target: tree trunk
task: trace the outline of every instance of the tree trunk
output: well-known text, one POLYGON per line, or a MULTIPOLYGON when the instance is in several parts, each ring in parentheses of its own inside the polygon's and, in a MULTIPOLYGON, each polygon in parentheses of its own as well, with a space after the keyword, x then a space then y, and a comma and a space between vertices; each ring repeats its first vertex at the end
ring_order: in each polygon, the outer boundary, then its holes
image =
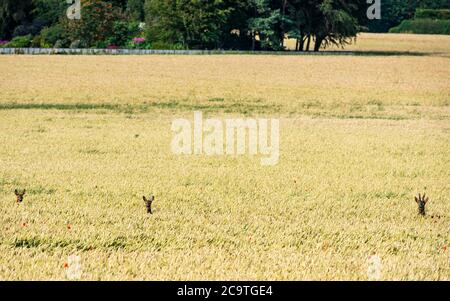
POLYGON ((318 52, 320 49, 321 44, 323 40, 323 38, 321 37, 316 37, 314 48, 314 52, 318 52))
POLYGON ((255 51, 255 34, 253 31, 251 35, 252 35, 252 51, 255 51))
POLYGON ((303 32, 300 36, 300 38, 298 40, 298 51, 301 51, 301 53, 304 49, 305 35, 304 37, 303 32))
POLYGON ((285 26, 284 21, 285 13, 287 2, 287 0, 285 0, 283 1, 282 12, 281 31, 281 48, 284 49, 284 45, 285 31, 285 26))
POLYGON ((308 34, 307 41, 306 49, 305 49, 308 53, 310 49, 311 34, 308 34))

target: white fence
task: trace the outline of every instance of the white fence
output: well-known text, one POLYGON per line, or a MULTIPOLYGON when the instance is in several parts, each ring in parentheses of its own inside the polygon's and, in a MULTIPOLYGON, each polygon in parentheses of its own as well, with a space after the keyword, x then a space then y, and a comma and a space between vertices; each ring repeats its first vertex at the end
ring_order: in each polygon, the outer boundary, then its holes
POLYGON ((276 55, 357 55, 361 53, 350 51, 331 51, 309 52, 281 51, 280 52, 270 51, 250 51, 228 50, 150 50, 128 49, 82 49, 60 48, 0 48, 0 54, 9 55, 17 54, 34 55, 140 55, 163 54, 194 55, 234 54, 253 54, 276 55))

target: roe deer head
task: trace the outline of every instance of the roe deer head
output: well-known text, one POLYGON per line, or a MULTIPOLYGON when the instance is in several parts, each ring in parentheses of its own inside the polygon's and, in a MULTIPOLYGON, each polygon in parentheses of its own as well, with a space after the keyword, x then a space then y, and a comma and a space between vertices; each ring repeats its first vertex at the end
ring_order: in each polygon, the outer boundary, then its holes
POLYGON ((151 196, 147 199, 144 195, 143 198, 147 211, 147 213, 152 214, 152 209, 151 207, 154 200, 154 196, 153 195, 149 195, 151 196))
POLYGON ((23 191, 19 192, 18 188, 17 190, 16 188, 14 192, 17 198, 17 203, 19 203, 23 202, 23 198, 26 192, 25 188, 23 191))
POLYGON ((419 194, 418 197, 415 197, 415 200, 418 205, 418 211, 420 215, 424 216, 426 213, 425 207, 427 202, 428 202, 429 198, 427 197, 425 197, 425 192, 422 197, 419 192, 419 194))

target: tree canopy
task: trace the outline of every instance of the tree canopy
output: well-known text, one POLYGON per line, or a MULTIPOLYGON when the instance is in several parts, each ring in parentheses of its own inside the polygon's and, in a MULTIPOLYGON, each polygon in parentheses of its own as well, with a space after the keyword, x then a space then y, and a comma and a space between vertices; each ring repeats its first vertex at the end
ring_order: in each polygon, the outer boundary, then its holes
POLYGON ((61 47, 75 46, 80 47, 135 47, 185 49, 227 49, 262 50, 284 50, 286 38, 295 39, 297 51, 317 50, 332 45, 342 46, 351 41, 361 31, 387 32, 390 28, 396 26, 403 20, 414 16, 416 8, 450 8, 450 0, 381 0, 381 19, 369 21, 366 14, 369 5, 366 0, 81 0, 82 5, 81 20, 70 20, 65 16, 68 5, 65 0, 0 0, 0 40, 7 40, 17 37, 30 40, 28 44, 41 47, 52 47, 56 44, 61 47))

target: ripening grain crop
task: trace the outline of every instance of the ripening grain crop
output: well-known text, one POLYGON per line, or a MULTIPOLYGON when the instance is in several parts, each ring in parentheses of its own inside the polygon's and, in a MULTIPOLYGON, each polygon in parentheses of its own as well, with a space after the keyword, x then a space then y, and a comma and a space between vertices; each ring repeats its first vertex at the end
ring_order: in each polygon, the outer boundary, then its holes
POLYGON ((73 261, 80 266, 82 280, 164 279, 183 280, 256 279, 260 280, 337 279, 367 280, 370 258, 380 259, 381 279, 450 279, 450 162, 449 57, 437 55, 407 56, 253 56, 207 56, 0 56, 0 279, 67 279, 73 261), (277 166, 262 167, 257 156, 176 156, 171 151, 171 122, 178 117, 192 119, 194 110, 216 118, 239 117, 259 117, 280 118, 280 159, 277 166), (426 192, 430 199, 425 217, 418 216, 414 196, 419 192, 426 192), (152 215, 147 214, 142 195, 155 194, 152 215), (16 204, 15 188, 27 189, 23 203, 16 204))

